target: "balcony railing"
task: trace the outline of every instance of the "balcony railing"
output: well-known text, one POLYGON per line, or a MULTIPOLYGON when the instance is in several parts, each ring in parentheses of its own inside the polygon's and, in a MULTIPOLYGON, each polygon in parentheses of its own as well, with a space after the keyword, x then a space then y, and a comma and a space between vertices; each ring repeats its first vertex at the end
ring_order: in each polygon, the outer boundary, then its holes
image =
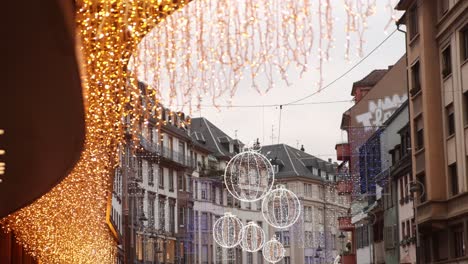
POLYGON ((351 217, 349 216, 345 216, 341 217, 338 217, 339 230, 344 231, 352 231, 354 228, 354 226, 351 221, 351 217))
POLYGON ((335 147, 337 155, 337 160, 344 161, 345 161, 349 160, 350 156, 350 147, 349 143, 341 143, 336 145, 335 147))
POLYGON ((159 148, 158 145, 150 141, 142 136, 140 136, 140 145, 146 150, 153 153, 157 153, 159 152, 159 148))
POLYGON ((353 182, 350 180, 339 180, 337 184, 337 190, 339 195, 347 194, 351 194, 353 190, 353 182))

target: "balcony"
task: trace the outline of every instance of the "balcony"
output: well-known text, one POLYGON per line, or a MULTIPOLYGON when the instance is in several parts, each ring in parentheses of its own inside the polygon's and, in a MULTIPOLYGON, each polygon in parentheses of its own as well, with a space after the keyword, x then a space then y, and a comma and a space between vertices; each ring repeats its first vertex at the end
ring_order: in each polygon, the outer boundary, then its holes
POLYGON ((195 166, 195 162, 190 159, 190 157, 185 154, 186 153, 176 151, 166 147, 159 147, 160 152, 161 162, 166 162, 176 166, 180 166, 185 168, 189 167, 190 168, 194 168, 195 166))
POLYGON ((349 161, 350 157, 350 147, 349 143, 340 143, 335 145, 335 149, 337 154, 337 160, 344 161, 349 161))
POLYGON ((349 216, 344 216, 342 217, 338 217, 339 229, 339 230, 344 231, 350 231, 354 230, 354 226, 351 221, 351 217, 349 216))
POLYGON ((351 194, 353 190, 353 182, 350 180, 339 180, 337 184, 337 191, 339 195, 342 195, 351 194))
POLYGON ((159 153, 159 149, 158 145, 150 141, 144 137, 140 135, 139 140, 140 140, 140 144, 144 149, 145 150, 153 154, 157 154, 159 153))

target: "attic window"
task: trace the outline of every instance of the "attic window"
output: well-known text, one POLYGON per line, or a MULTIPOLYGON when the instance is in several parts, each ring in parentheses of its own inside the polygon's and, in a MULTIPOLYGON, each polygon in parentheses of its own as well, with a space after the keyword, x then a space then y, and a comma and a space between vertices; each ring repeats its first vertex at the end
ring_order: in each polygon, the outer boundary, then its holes
POLYGON ((203 134, 199 132, 194 132, 194 137, 195 137, 197 141, 203 142, 207 142, 206 141, 203 134))
POLYGON ((279 165, 275 164, 271 166, 273 166, 274 173, 278 173, 279 171, 279 165))

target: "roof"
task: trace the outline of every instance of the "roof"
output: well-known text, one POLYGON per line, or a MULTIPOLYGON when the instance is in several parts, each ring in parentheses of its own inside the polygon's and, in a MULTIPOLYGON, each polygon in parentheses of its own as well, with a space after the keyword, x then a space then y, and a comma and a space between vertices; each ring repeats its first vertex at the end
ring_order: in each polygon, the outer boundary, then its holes
POLYGON ((276 144, 274 145, 261 146, 260 152, 268 158, 273 165, 279 165, 280 167, 278 173, 276 173, 276 177, 280 178, 291 177, 305 177, 317 180, 322 180, 322 178, 312 173, 312 167, 331 173, 336 174, 337 164, 332 163, 325 161, 305 152, 285 144, 276 144))
POLYGON ((412 2, 413 4, 413 0, 399 0, 395 8, 397 10, 404 11, 402 10, 407 10, 409 6, 410 6, 412 2))
POLYGON ((232 157, 237 153, 231 153, 229 147, 222 143, 229 143, 241 145, 243 144, 237 139, 233 139, 220 129, 204 117, 194 118, 193 117, 191 125, 191 136, 194 141, 197 141, 197 143, 212 151, 216 157, 232 157))
POLYGON ((356 88, 361 87, 373 87, 377 82, 381 80, 384 75, 388 72, 388 69, 376 69, 371 72, 366 76, 360 80, 356 82, 353 83, 351 94, 352 95, 354 96, 356 88))

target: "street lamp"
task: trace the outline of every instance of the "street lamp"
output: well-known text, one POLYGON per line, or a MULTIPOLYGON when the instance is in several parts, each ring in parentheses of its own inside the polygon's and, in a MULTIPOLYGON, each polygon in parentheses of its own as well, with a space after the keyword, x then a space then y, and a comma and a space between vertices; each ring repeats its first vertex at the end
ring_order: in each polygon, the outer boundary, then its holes
POLYGON ((341 255, 345 254, 344 253, 344 240, 346 236, 345 236, 343 232, 342 231, 338 237, 341 243, 341 255))
POLYGON ((316 259, 317 259, 320 264, 321 262, 321 261, 320 257, 318 253, 318 250, 321 248, 319 247, 316 251, 316 253, 314 257, 316 259))

